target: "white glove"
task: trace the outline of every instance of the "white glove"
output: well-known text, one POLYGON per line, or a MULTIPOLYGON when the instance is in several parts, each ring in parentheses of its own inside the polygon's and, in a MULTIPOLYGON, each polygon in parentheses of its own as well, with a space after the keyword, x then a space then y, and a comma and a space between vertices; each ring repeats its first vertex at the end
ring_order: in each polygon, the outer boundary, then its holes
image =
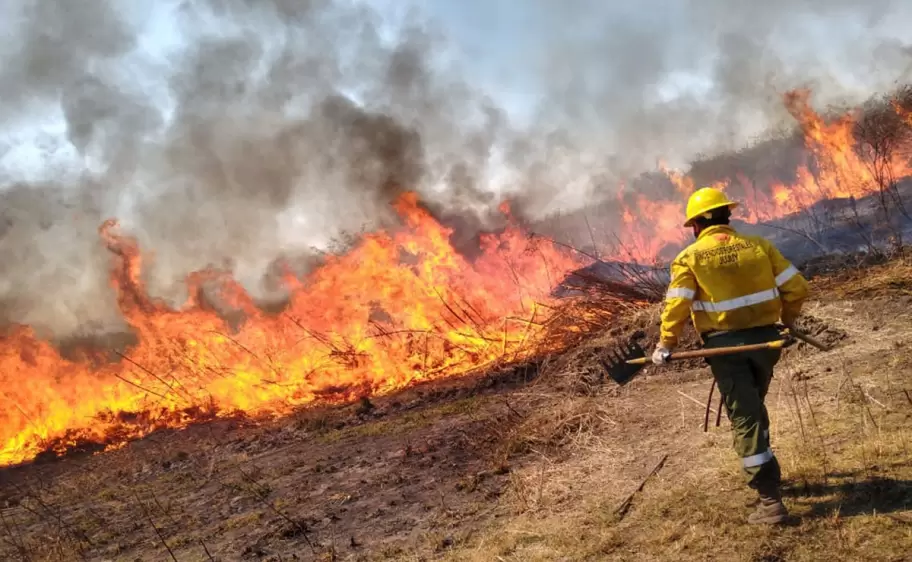
POLYGON ((651 358, 654 365, 664 365, 668 359, 671 354, 671 350, 661 346, 658 346, 654 351, 651 358))

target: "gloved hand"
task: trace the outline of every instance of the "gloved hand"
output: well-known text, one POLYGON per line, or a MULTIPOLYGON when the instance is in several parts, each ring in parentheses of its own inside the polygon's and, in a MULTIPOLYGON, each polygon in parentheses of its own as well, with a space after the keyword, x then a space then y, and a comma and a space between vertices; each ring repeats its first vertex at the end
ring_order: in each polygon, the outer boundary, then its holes
POLYGON ((651 357, 653 364, 658 365, 664 365, 667 361, 670 355, 672 350, 666 348, 660 345, 656 347, 651 357))

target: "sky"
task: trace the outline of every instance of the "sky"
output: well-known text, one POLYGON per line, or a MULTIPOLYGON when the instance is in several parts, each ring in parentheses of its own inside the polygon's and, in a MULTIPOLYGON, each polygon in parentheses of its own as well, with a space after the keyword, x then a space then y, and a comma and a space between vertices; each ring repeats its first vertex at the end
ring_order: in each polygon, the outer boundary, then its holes
MULTIPOLYGON (((575 16, 552 17, 559 2, 503 0, 427 0, 419 3, 429 17, 439 24, 463 60, 476 83, 481 84, 516 115, 528 118, 548 76, 541 64, 550 48, 563 43, 583 48, 600 42, 600 33, 610 33, 618 27, 642 28, 661 31, 687 25, 687 12, 691 3, 673 0, 650 1, 633 3, 612 1, 603 2, 567 1, 567 11, 579 11, 575 16)), ((870 53, 883 41, 908 42, 908 27, 912 20, 912 8, 875 12, 871 19, 859 18, 856 11, 835 12, 822 17, 811 14, 796 15, 791 25, 775 25, 771 47, 799 65, 810 57, 846 87, 862 95, 870 94, 872 84, 882 84, 877 75, 883 66, 896 67, 893 60, 870 59, 870 53)), ((688 45, 686 33, 680 41, 678 72, 669 72, 656 86, 669 100, 688 92, 703 94, 712 78, 706 61, 690 55, 695 52, 704 57, 711 50, 702 45, 688 45)), ((911 58, 895 79, 912 76, 911 58)), ((383 8, 395 2, 377 0, 371 3, 383 8)), ((606 48, 604 57, 617 56, 606 48)), ((802 2, 794 2, 799 14, 802 2)), ((593 62, 582 58, 580 66, 593 62)), ((665 38, 675 41, 673 31, 665 38)), ((598 73, 597 63, 589 71, 598 73)), ((626 58, 622 44, 617 47, 626 58)))
MULTIPOLYGON (((519 125, 530 125, 539 116, 540 104, 552 94, 547 83, 555 72, 549 57, 559 57, 561 66, 579 74, 599 75, 599 56, 605 57, 604 67, 611 68, 611 58, 635 58, 636 54, 625 51, 623 41, 612 44, 608 36, 620 29, 638 29, 668 43, 663 48, 671 66, 653 86, 660 100, 670 102, 683 97, 708 95, 713 83, 713 49, 698 37, 673 31, 686 25, 692 3, 684 0, 652 0, 638 3, 567 0, 563 2, 543 0, 345 0, 369 6, 379 14, 379 27, 394 42, 397 29, 412 16, 428 21, 446 44, 446 55, 472 85, 486 94, 519 125), (566 59, 567 51, 579 51, 578 57, 566 59), (588 51, 594 48, 603 52, 598 56, 588 51)), ((801 15, 801 2, 797 2, 790 26, 778 22, 768 35, 776 53, 797 69, 812 60, 814 72, 840 84, 841 93, 857 101, 895 80, 912 77, 912 63, 897 64, 895 50, 886 49, 882 58, 876 54, 882 42, 905 42, 912 19, 912 9, 897 1, 863 19, 851 5, 841 14, 838 7, 822 17, 813 13, 801 15)), ((174 0, 137 3, 122 12, 140 31, 136 51, 132 53, 134 78, 147 91, 158 91, 161 107, 168 107, 166 86, 154 66, 167 66, 169 58, 187 45, 188 36, 173 18, 183 2, 174 0)), ((50 146, 56 146, 62 159, 74 156, 61 138, 66 127, 62 117, 54 110, 0 124, 0 131, 7 132, 0 161, 0 173, 10 177, 33 178, 48 170, 48 162, 39 157, 50 146)), ((688 155, 652 154, 650 160, 662 159, 685 165, 688 155)), ((67 165, 58 161, 54 174, 67 165)), ((623 74, 611 77, 623 81, 623 74)))

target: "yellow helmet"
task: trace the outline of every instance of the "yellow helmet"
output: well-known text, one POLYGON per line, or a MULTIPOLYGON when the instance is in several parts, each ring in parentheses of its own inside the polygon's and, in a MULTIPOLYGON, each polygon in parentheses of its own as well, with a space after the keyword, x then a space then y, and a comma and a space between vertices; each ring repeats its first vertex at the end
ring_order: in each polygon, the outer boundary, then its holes
POLYGON ((728 199, 724 192, 718 189, 708 187, 704 187, 694 192, 690 197, 687 203, 686 210, 686 221, 683 225, 686 227, 691 225, 693 220, 717 208, 725 207, 734 208, 739 204, 728 199))

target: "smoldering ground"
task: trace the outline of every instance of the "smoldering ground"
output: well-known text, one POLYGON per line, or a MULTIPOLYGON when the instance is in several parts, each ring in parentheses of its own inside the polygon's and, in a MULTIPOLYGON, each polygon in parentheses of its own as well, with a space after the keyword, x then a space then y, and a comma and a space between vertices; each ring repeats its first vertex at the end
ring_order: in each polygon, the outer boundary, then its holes
POLYGON ((112 1, 19 0, 1 8, 7 41, 0 49, 0 119, 5 127, 0 222, 0 321, 34 325, 41 333, 59 336, 123 328, 107 278, 108 257, 96 229, 103 220, 116 216, 147 252, 146 268, 150 292, 180 302, 186 273, 211 265, 229 270, 259 298, 278 298, 280 291, 267 280, 278 258, 304 270, 346 233, 382 227, 396 221, 388 204, 405 189, 419 191, 426 207, 456 230, 459 242, 469 244, 478 230, 497 226, 496 203, 509 196, 522 220, 530 221, 558 208, 580 207, 610 195, 619 181, 653 168, 658 157, 684 163, 698 154, 738 148, 753 136, 789 123, 779 98, 785 89, 806 84, 821 93, 820 103, 853 103, 901 78, 908 69, 908 47, 892 33, 897 24, 912 21, 912 9, 903 2, 658 2, 623 8, 589 0, 566 2, 466 2, 459 13, 472 24, 500 25, 498 58, 503 74, 535 92, 533 109, 522 119, 488 95, 466 66, 457 66, 459 43, 449 42, 445 26, 413 13, 394 21, 368 4, 325 0, 197 0, 126 9, 112 1), (844 33, 820 31, 841 22, 844 33))

